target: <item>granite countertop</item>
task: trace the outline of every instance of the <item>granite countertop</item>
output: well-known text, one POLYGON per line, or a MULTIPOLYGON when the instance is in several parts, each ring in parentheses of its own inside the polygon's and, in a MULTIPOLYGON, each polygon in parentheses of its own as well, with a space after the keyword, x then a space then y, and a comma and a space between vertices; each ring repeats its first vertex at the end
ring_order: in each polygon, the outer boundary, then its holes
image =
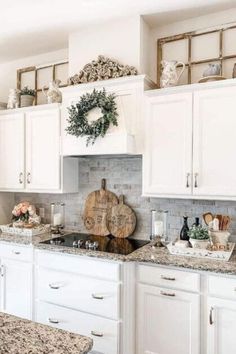
POLYGON ((201 271, 207 271, 217 273, 236 275, 236 249, 229 262, 210 259, 207 260, 200 258, 188 257, 171 255, 166 248, 157 248, 153 249, 150 244, 142 247, 128 255, 122 255, 105 252, 82 249, 65 247, 60 245, 40 244, 40 242, 52 238, 51 233, 31 237, 27 237, 2 233, 0 236, 0 241, 11 242, 16 244, 29 245, 34 246, 34 248, 49 251, 60 253, 84 256, 114 261, 129 262, 136 262, 178 267, 201 271))
POLYGON ((47 326, 6 314, 0 312, 0 354, 75 354, 84 354, 89 352, 92 348, 93 341, 90 338, 47 326))
POLYGON ((233 254, 228 262, 219 260, 207 259, 182 256, 171 255, 168 250, 164 247, 158 248, 154 248, 149 244, 128 255, 126 261, 133 261, 143 263, 149 263, 162 265, 167 266, 171 266, 178 267, 200 271, 205 271, 219 273, 227 274, 236 275, 236 250, 233 254))

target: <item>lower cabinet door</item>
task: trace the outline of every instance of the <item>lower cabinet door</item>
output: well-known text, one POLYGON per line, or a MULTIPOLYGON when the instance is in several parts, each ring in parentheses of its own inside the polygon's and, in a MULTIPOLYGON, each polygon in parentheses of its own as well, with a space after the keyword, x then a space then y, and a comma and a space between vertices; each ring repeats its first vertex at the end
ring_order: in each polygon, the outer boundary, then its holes
POLYGON ((142 284, 138 284, 137 319, 137 341, 136 354, 200 354, 200 296, 197 294, 189 293, 177 290, 168 289, 142 284))
POLYGON ((208 338, 207 336, 208 347, 207 354, 235 354, 236 349, 236 301, 225 300, 212 297, 208 297, 208 338))
POLYGON ((7 313, 24 318, 28 319, 32 319, 32 264, 13 260, 6 259, 2 258, 1 261, 1 310, 7 313))
POLYGON ((37 301, 36 306, 36 321, 44 324, 51 325, 58 328, 90 337, 92 338, 94 343, 92 353, 111 354, 119 354, 119 322, 97 316, 51 304, 43 302, 37 301))

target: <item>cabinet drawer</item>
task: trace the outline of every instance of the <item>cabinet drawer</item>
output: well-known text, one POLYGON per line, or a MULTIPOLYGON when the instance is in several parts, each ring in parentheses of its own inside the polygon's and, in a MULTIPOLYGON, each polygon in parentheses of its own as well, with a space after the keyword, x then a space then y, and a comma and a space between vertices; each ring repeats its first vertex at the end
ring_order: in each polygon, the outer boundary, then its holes
POLYGON ((209 276, 208 279, 208 292, 210 295, 233 299, 236 300, 236 278, 226 278, 214 276, 209 276))
POLYGON ((167 287, 196 292, 199 292, 200 288, 200 275, 196 273, 187 272, 183 271, 152 266, 140 265, 138 267, 138 278, 140 282, 167 287))
POLYGON ((102 318, 96 316, 73 310, 66 309, 62 307, 54 305, 41 302, 37 302, 36 307, 36 321, 45 324, 58 328, 83 335, 91 337, 94 341, 93 350, 100 352, 104 354, 119 354, 118 348, 119 322, 102 318))
POLYGON ((59 272, 43 268, 38 268, 37 273, 37 295, 38 299, 71 308, 80 310, 114 319, 119 319, 119 293, 120 285, 119 283, 96 279, 71 273, 59 272))
POLYGON ((14 244, 12 244, 0 243, 0 257, 2 258, 6 258, 23 261, 27 262, 31 262, 33 259, 33 251, 32 247, 28 246, 21 246, 14 244))
POLYGON ((67 272, 80 274, 86 276, 91 276, 95 278, 98 278, 110 280, 119 281, 120 277, 120 264, 106 261, 101 261, 97 259, 89 259, 85 257, 76 255, 56 254, 52 252, 48 252, 36 251, 37 259, 37 264, 40 266, 45 267, 45 266, 51 269, 61 270, 67 272))

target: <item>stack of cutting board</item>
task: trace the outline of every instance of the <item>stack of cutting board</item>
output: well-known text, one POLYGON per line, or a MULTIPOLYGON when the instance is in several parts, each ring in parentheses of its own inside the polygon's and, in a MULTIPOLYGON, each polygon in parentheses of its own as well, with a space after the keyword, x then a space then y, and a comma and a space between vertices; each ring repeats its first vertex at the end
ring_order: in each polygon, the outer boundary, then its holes
POLYGON ((122 194, 118 199, 116 195, 112 192, 106 189, 106 183, 105 179, 102 179, 101 184, 101 188, 89 194, 87 198, 85 203, 85 207, 83 215, 84 224, 89 233, 93 235, 105 236, 110 235, 120 238, 125 238, 129 236, 134 232, 136 225, 136 217, 134 211, 128 206, 124 204, 124 197, 122 194))

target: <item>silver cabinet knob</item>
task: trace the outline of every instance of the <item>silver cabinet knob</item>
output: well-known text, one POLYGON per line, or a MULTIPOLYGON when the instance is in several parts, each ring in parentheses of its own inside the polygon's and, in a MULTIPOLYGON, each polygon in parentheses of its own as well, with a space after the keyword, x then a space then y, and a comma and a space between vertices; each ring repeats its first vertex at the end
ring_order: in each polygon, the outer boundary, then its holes
POLYGON ((23 174, 21 171, 19 174, 19 183, 22 184, 23 184, 23 174))
POLYGON ((98 337, 103 337, 104 334, 101 332, 93 331, 92 329, 91 334, 92 335, 98 337))
POLYGON ((194 176, 194 187, 197 188, 198 188, 198 173, 195 173, 194 176))
POLYGON ((174 281, 177 279, 174 277, 172 277, 161 275, 161 279, 170 281, 174 281))
POLYGON ((176 293, 168 293, 170 292, 161 291, 160 294, 164 296, 173 297, 177 296, 174 294, 176 293))
POLYGON ((22 253, 19 251, 11 251, 16 255, 20 255, 22 253))
POLYGON ((186 188, 189 188, 190 186, 189 181, 190 173, 187 173, 186 176, 186 188))
POLYGON ((27 183, 30 184, 31 182, 31 173, 28 172, 27 175, 27 183))
POLYGON ((59 320, 58 320, 54 318, 48 318, 48 321, 53 324, 59 324, 59 320))
POLYGON ((213 325, 214 321, 213 323, 213 309, 214 311, 213 307, 210 308, 209 319, 209 324, 212 325, 213 325))
POLYGON ((97 294, 92 294, 92 298, 102 300, 105 298, 101 295, 97 294))
POLYGON ((59 289, 60 287, 60 285, 50 283, 49 286, 51 289, 59 289))

